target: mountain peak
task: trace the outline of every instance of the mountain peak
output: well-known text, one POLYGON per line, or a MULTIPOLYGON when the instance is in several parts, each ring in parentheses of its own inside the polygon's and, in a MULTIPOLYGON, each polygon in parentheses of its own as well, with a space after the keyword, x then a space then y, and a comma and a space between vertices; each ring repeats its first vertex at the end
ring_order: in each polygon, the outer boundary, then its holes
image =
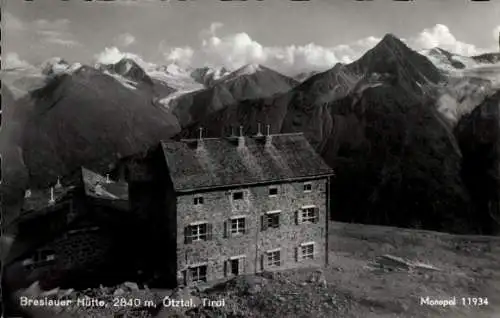
POLYGON ((399 38, 393 34, 391 33, 387 33, 382 39, 375 47, 376 48, 382 46, 392 48, 405 48, 409 50, 409 49, 405 43, 399 38))
POLYGON ((393 34, 387 33, 383 38, 376 46, 367 52, 358 60, 346 66, 354 73, 368 75, 374 73, 382 75, 386 78, 391 78, 392 83, 397 83, 404 82, 407 87, 419 92, 424 92, 421 85, 431 83, 436 84, 442 80, 441 74, 431 61, 424 56, 416 52, 410 48, 402 41, 393 34))
POLYGON ((242 76, 246 76, 255 74, 269 69, 266 68, 259 64, 253 63, 249 64, 247 64, 239 68, 234 71, 222 76, 219 80, 225 82, 233 80, 242 76))
POLYGON ((134 60, 128 57, 125 57, 123 58, 114 65, 116 65, 125 69, 126 69, 125 73, 126 72, 130 71, 130 69, 135 68, 141 68, 139 64, 134 60))
POLYGON ((263 70, 263 68, 260 64, 254 63, 249 63, 251 64, 247 64, 234 71, 232 74, 239 76, 246 75, 250 75, 258 72, 263 70))

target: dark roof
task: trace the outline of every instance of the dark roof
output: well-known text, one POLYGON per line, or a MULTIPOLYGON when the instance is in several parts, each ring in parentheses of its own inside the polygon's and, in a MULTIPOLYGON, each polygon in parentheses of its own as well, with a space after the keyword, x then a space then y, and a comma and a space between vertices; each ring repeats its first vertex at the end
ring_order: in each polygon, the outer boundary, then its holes
POLYGON ((179 192, 206 189, 215 187, 236 186, 285 181, 331 175, 333 171, 314 150, 302 133, 286 134, 271 135, 272 141, 271 146, 265 146, 265 136, 259 137, 243 137, 246 145, 240 149, 238 145, 238 137, 218 138, 207 138, 202 140, 202 147, 197 150, 198 140, 165 141, 161 143, 175 190, 179 192))
POLYGON ((65 199, 68 194, 74 189, 74 186, 67 186, 65 187, 61 186, 59 187, 57 186, 53 188, 54 190, 54 203, 50 203, 51 195, 51 189, 38 189, 26 190, 30 193, 29 197, 25 197, 22 208, 23 211, 39 211, 45 209, 50 209, 57 204, 65 199))
POLYGON ((86 195, 92 197, 100 199, 117 200, 128 200, 128 183, 124 182, 117 182, 112 180, 92 171, 82 167, 82 177, 85 191, 86 195))

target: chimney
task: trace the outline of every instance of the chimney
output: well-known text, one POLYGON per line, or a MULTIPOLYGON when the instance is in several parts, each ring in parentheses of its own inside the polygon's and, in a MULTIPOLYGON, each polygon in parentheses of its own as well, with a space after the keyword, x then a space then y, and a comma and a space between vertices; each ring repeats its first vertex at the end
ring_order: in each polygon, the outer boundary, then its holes
POLYGON ((107 184, 111 183, 111 181, 109 175, 110 174, 106 174, 106 182, 107 184))
POLYGON ((270 133, 270 125, 268 125, 267 124, 266 129, 265 146, 267 147, 272 145, 272 135, 270 133))
POLYGON ((49 204, 53 204, 55 203, 54 188, 55 187, 51 187, 50 191, 50 195, 49 204))
POLYGON ((197 148, 198 150, 203 148, 203 128, 201 127, 199 127, 199 135, 197 144, 197 148))
POLYGON ((238 144, 238 148, 243 148, 245 145, 245 140, 243 134, 243 126, 240 126, 239 129, 238 144))
POLYGON ((259 137, 263 136, 262 135, 261 130, 261 125, 259 122, 257 125, 257 132, 256 136, 259 137))
POLYGON ((57 181, 57 182, 55 186, 55 189, 59 189, 62 188, 62 185, 60 181, 60 179, 58 176, 57 181))

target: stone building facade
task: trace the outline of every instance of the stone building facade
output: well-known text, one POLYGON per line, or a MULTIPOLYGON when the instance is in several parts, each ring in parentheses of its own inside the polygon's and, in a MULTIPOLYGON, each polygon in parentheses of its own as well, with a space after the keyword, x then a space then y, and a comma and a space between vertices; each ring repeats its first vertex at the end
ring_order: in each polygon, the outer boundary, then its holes
POLYGON ((302 134, 280 134, 275 135, 183 140, 176 142, 163 142, 161 147, 165 168, 157 175, 166 177, 162 184, 164 203, 159 207, 167 216, 158 223, 166 224, 168 235, 163 237, 170 249, 166 252, 173 261, 166 265, 170 270, 167 275, 175 275, 176 285, 187 285, 202 281, 211 281, 242 274, 324 265, 328 262, 328 240, 329 183, 333 172, 316 153, 302 134))
POLYGON ((11 290, 27 287, 35 281, 39 281, 42 288, 47 289, 59 286, 82 287, 103 282, 110 278, 109 273, 120 274, 115 270, 110 270, 120 263, 120 255, 128 255, 120 250, 124 245, 128 250, 130 246, 124 238, 130 237, 130 227, 127 228, 127 213, 128 190, 116 182, 105 182, 105 178, 83 168, 81 185, 64 187, 59 182, 53 188, 38 190, 27 190, 22 214, 16 221, 16 230, 14 240, 6 257, 2 284, 11 290), (101 184, 95 192, 95 186, 99 184, 99 178, 101 184))

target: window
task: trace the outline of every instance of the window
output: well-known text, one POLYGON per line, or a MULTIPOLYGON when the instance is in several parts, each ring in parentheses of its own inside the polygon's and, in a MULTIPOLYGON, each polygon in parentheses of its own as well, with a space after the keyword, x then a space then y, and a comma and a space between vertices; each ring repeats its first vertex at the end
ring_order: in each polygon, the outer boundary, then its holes
POLYGON ((308 222, 313 223, 317 223, 318 219, 318 211, 317 207, 313 206, 306 206, 308 207, 303 207, 301 211, 301 223, 305 223, 308 222))
POLYGON ((244 196, 244 195, 243 191, 239 191, 237 192, 233 192, 232 196, 233 198, 233 200, 242 200, 244 196))
POLYGON ((237 234, 244 234, 245 232, 245 218, 243 217, 237 217, 239 218, 234 218, 230 220, 231 227, 230 232, 232 235, 237 234))
POLYGON ((280 250, 275 250, 271 251, 268 251, 267 254, 267 265, 271 267, 278 267, 281 265, 280 250))
POLYGON ((185 243, 188 244, 194 241, 210 240, 211 238, 212 229, 212 225, 208 223, 200 223, 196 224, 192 224, 186 227, 185 230, 185 243))
POLYGON ((262 224, 262 231, 264 231, 268 229, 269 228, 279 228, 280 224, 280 216, 281 212, 282 211, 279 210, 275 211, 270 211, 263 215, 261 220, 262 224))
POLYGON ((201 266, 193 267, 189 268, 191 281, 194 282, 206 282, 207 280, 207 265, 203 265, 201 266))
POLYGON ((301 258, 302 260, 313 259, 314 259, 314 242, 309 242, 311 243, 307 243, 301 244, 300 248, 301 258))
POLYGON ((278 195, 278 188, 275 186, 273 186, 269 188, 269 196, 273 197, 278 195))
POLYGON ((308 182, 305 182, 303 186, 304 192, 311 192, 312 190, 312 183, 308 182))
POLYGON ((199 196, 195 197, 194 198, 194 205, 201 205, 205 202, 204 201, 203 197, 199 196))
POLYGON ((234 256, 229 258, 229 260, 224 263, 224 267, 225 275, 226 277, 231 276, 236 276, 245 273, 246 261, 246 255, 240 255, 238 256, 234 256))

